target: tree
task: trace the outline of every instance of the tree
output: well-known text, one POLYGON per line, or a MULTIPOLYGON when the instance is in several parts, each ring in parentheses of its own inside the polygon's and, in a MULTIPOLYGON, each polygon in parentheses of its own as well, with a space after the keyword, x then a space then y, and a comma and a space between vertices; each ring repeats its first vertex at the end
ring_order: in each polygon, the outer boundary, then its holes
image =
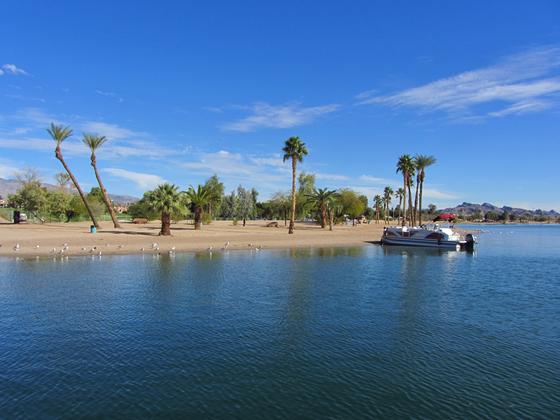
POLYGON ((333 196, 336 192, 333 190, 329 190, 326 188, 320 189, 314 189, 312 193, 307 193, 306 197, 311 204, 319 211, 320 215, 320 222, 321 228, 325 228, 327 223, 327 210, 329 201, 331 201, 333 196))
POLYGON ((194 222, 195 230, 201 230, 202 224, 202 218, 205 206, 209 203, 210 199, 210 192, 204 188, 205 187, 199 184, 195 190, 191 185, 185 193, 190 205, 191 209, 194 214, 194 222))
POLYGON ((61 150, 61 146, 64 140, 72 136, 73 132, 69 127, 65 127, 51 123, 50 128, 46 130, 56 142, 55 157, 60 161, 78 192, 85 206, 94 226, 99 229, 99 226, 96 218, 77 180, 64 160, 61 150))
POLYGON ((71 180, 68 174, 63 172, 62 172, 55 174, 55 179, 59 188, 63 190, 68 190, 69 188, 69 184, 71 180))
POLYGON ((240 218, 243 222, 244 227, 247 219, 253 216, 256 207, 255 198, 252 190, 250 191, 246 189, 241 186, 239 186, 237 190, 237 197, 236 216, 240 218))
POLYGON ((389 223, 389 208, 391 203, 391 199, 393 195, 393 190, 390 186, 386 186, 384 189, 383 196, 385 204, 385 223, 389 223))
POLYGON ((100 136, 86 133, 83 136, 82 142, 90 149, 90 161, 94 171, 101 193, 101 197, 109 213, 115 228, 121 228, 116 216, 114 208, 110 200, 106 189, 102 181, 97 167, 96 150, 109 140, 104 136, 100 136))
POLYGON ((403 219, 402 224, 404 227, 406 220, 406 205, 407 191, 408 193, 409 207, 410 220, 413 225, 414 221, 412 214, 411 184, 415 169, 414 162, 410 155, 404 154, 399 157, 397 164, 397 168, 396 173, 401 172, 403 176, 403 188, 404 192, 403 197, 403 219))
POLYGON ((301 141, 299 137, 291 137, 285 141, 285 145, 283 149, 283 161, 291 160, 292 166, 292 173, 291 214, 288 234, 293 234, 294 230, 296 209, 296 184, 297 162, 302 162, 304 157, 309 154, 308 153, 305 143, 301 141))
POLYGON ((31 180, 24 183, 20 189, 14 194, 8 196, 8 205, 11 207, 22 209, 35 216, 42 222, 45 221, 41 218, 40 213, 45 210, 47 203, 47 190, 42 186, 40 181, 36 180, 31 180))
POLYGON ((414 160, 417 172, 417 181, 416 190, 417 192, 415 200, 415 207, 418 211, 418 216, 419 224, 423 223, 422 222, 422 207, 423 187, 425 176, 426 168, 436 163, 436 159, 434 156, 422 155, 416 155, 414 160), (419 197, 419 207, 417 201, 419 197))
POLYGON ((275 214, 279 216, 278 218, 283 218, 286 226, 287 226, 287 222, 290 205, 290 194, 282 192, 277 192, 271 197, 270 201, 272 208, 275 214))
POLYGON ((403 188, 400 188, 396 191, 395 196, 399 201, 398 208, 399 211, 398 216, 399 220, 403 212, 402 211, 403 199, 405 192, 403 188))
POLYGON ((433 204, 429 204, 428 207, 428 213, 431 217, 437 210, 437 207, 433 204))
POLYGON ((351 189, 340 189, 337 194, 337 201, 342 207, 343 213, 349 217, 353 220, 363 214, 367 206, 367 197, 364 202, 364 197, 359 195, 351 189))
POLYGON ((380 218, 380 214, 382 205, 382 197, 379 195, 375 195, 374 198, 374 203, 376 214, 376 223, 379 223, 380 218))
POLYGON ((161 213, 161 226, 160 235, 167 236, 171 236, 171 214, 174 212, 180 212, 184 206, 184 199, 175 184, 165 183, 158 186, 156 189, 145 194, 146 200, 150 207, 155 211, 161 213))
POLYGON ((222 202, 224 197, 224 193, 225 187, 216 174, 215 174, 207 180, 204 185, 204 189, 208 190, 209 200, 207 206, 208 213, 211 217, 219 213, 222 202))

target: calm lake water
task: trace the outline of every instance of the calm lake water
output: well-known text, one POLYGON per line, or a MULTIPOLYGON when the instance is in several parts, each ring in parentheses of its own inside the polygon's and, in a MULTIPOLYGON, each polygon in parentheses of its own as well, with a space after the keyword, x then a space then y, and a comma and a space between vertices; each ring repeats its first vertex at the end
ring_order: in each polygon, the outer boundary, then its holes
POLYGON ((476 253, 444 252, 370 245, 358 248, 215 253, 194 255, 77 257, 66 260, 0 260, 0 418, 151 417, 275 418, 452 417, 560 417, 560 226, 486 226, 476 253))

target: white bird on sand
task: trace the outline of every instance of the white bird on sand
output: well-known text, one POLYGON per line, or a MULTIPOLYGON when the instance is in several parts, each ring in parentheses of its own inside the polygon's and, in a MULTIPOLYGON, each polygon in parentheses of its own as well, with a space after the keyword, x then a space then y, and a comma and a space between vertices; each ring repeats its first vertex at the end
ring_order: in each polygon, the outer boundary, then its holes
POLYGON ((224 245, 222 249, 225 250, 227 250, 230 244, 230 243, 228 240, 224 245))
POLYGON ((61 246, 65 247, 68 247, 68 243, 65 243, 61 246))
POLYGON ((143 247, 139 250, 142 252, 146 251, 145 250, 145 248, 143 247))
POLYGON ((84 247, 81 248, 82 251, 86 251, 86 248, 84 247))
POLYGON ((174 247, 173 245, 171 248, 171 252, 172 250, 174 252, 176 249, 175 245, 174 247))
POLYGON ((51 253, 55 253, 56 251, 56 247, 53 247, 51 251, 51 253))
POLYGON ((249 242, 248 247, 252 247, 253 245, 254 244, 250 243, 249 242))
POLYGON ((210 246, 206 249, 210 252, 214 251, 213 250, 213 246, 212 245, 210 246))
POLYGON ((159 247, 158 243, 152 243, 152 249, 155 249, 159 247))
POLYGON ((20 249, 20 245, 21 244, 17 243, 16 244, 13 248, 14 251, 19 251, 20 249))
POLYGON ((123 245, 118 245, 118 248, 121 249, 125 246, 123 245))
POLYGON ((41 247, 37 244, 35 247, 35 249, 39 249, 41 247))

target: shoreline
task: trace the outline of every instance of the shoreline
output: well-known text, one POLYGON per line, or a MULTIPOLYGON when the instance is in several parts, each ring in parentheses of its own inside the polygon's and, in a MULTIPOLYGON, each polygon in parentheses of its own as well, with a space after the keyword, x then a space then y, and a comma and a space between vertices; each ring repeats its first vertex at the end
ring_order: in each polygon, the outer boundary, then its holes
POLYGON ((215 221, 196 232, 192 224, 181 222, 172 225, 172 236, 168 237, 159 235, 160 222, 156 221, 141 225, 122 223, 123 229, 113 229, 111 222, 101 222, 101 228, 94 234, 89 233, 89 222, 67 223, 49 223, 41 225, 21 224, 0 224, 0 257, 37 257, 74 256, 103 255, 124 255, 166 253, 170 251, 178 253, 195 252, 233 250, 307 248, 315 248, 363 246, 380 240, 385 224, 381 222, 355 226, 337 225, 330 231, 312 223, 296 222, 296 229, 294 235, 289 235, 282 221, 279 228, 265 226, 270 221, 249 221, 246 227, 240 225, 234 226, 231 221, 215 221), (19 243, 19 250, 13 250, 19 243))

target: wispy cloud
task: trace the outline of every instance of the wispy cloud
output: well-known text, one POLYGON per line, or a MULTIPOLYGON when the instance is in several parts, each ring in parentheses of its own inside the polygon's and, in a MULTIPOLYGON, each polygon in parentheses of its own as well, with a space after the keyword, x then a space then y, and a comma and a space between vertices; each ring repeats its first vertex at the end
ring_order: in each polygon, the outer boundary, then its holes
POLYGON ((102 135, 115 140, 132 138, 133 137, 140 137, 145 135, 145 133, 137 132, 127 128, 122 127, 118 125, 104 122, 94 121, 85 121, 78 124, 83 131, 92 132, 102 135))
POLYGON ((95 90, 95 93, 102 96, 109 97, 115 99, 118 103, 124 102, 124 99, 120 96, 117 94, 113 92, 100 90, 95 90))
POLYGON ((464 72, 454 76, 388 95, 364 94, 359 98, 359 104, 378 104, 396 107, 407 107, 416 108, 424 112, 443 111, 453 116, 477 114, 487 117, 501 117, 545 110, 556 106, 560 98, 560 46, 547 46, 529 50, 503 58, 497 64, 476 70, 464 72), (490 111, 483 111, 478 108, 483 105, 496 108, 490 111))
POLYGON ((115 177, 131 181, 136 184, 139 189, 144 190, 150 190, 167 181, 158 175, 138 172, 131 171, 120 168, 107 168, 102 171, 115 177))
POLYGON ((12 165, 12 164, 0 162, 0 178, 13 178, 16 173, 17 173, 19 169, 12 165))
POLYGON ((20 75, 29 75, 26 71, 20 68, 13 64, 5 64, 0 67, 0 76, 5 75, 3 74, 20 75))
POLYGON ((271 105, 267 103, 261 102, 254 104, 251 108, 251 115, 237 121, 231 122, 225 125, 224 129, 231 131, 246 132, 254 131, 260 128, 289 128, 302 125, 310 122, 319 117, 334 112, 340 107, 335 104, 330 104, 311 107, 303 107, 297 103, 281 105, 271 105))

